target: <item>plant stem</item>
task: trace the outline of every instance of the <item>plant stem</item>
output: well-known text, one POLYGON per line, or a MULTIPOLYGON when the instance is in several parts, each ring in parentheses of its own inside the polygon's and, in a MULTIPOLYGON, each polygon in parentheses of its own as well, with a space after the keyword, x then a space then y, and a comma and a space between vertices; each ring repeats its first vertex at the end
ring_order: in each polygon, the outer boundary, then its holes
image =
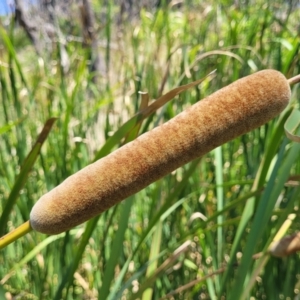
POLYGON ((291 85, 295 84, 300 82, 300 74, 298 75, 297 75, 289 79, 288 78, 288 83, 291 85))
POLYGON ((32 229, 32 228, 29 221, 27 221, 15 229, 4 236, 0 238, 0 249, 4 248, 5 247, 31 231, 32 229))

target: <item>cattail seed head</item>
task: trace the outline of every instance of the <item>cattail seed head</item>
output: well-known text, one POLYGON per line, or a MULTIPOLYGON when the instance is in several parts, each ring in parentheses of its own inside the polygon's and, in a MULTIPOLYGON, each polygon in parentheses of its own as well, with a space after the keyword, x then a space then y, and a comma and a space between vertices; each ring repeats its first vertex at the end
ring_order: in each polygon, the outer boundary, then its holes
POLYGON ((289 85, 285 77, 281 73, 274 70, 264 70, 241 79, 218 91, 192 106, 164 124, 142 135, 133 141, 71 176, 58 186, 40 198, 33 208, 30 215, 30 221, 32 228, 43 233, 52 234, 57 234, 84 222, 106 210, 131 195, 190 161, 205 154, 218 146, 258 127, 264 124, 279 114, 288 104, 291 94, 289 85))

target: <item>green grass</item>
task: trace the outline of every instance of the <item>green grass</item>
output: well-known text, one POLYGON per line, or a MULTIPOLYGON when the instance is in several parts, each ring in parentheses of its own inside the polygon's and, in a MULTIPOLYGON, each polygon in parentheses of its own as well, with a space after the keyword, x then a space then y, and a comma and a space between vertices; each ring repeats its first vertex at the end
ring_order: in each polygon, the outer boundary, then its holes
MULTIPOLYGON (((300 73, 300 41, 298 29, 299 8, 291 10, 279 1, 244 1, 238 8, 227 1, 183 2, 180 8, 165 4, 156 10, 141 10, 139 17, 133 21, 125 19, 120 27, 115 20, 118 9, 111 0, 106 7, 101 1, 93 4, 96 12, 106 12, 106 22, 97 35, 107 45, 100 49, 109 75, 101 77, 96 86, 88 69, 87 50, 74 40, 68 43, 66 48, 70 61, 70 71, 64 74, 60 63, 59 47, 50 55, 39 59, 20 28, 12 26, 0 30, 0 211, 0 231, 5 234, 28 220, 31 208, 40 197, 69 176, 93 161, 100 158, 141 134, 170 119, 192 104, 233 81, 261 69, 274 68, 284 73, 288 78, 300 73), (216 76, 182 93, 147 118, 128 135, 128 130, 141 118, 131 119, 141 106, 141 91, 149 93, 150 99, 156 99, 176 87, 203 78, 216 68, 216 76), (45 141, 35 144, 44 125, 49 118, 57 118, 45 141)), ((276 119, 248 134, 228 143, 160 180, 94 219, 58 236, 47 236, 33 231, 0 251, 0 298, 33 299, 161 299, 254 299, 293 299, 299 291, 299 254, 280 259, 265 255, 253 260, 253 254, 264 253, 290 214, 296 214, 286 234, 299 231, 299 183, 295 186, 287 185, 290 176, 300 174, 299 145, 285 138, 284 123, 294 107, 298 107, 300 88, 297 84, 293 89, 291 105, 276 119)), ((69 16, 74 25, 74 36, 80 32, 80 22, 73 16, 69 16)))

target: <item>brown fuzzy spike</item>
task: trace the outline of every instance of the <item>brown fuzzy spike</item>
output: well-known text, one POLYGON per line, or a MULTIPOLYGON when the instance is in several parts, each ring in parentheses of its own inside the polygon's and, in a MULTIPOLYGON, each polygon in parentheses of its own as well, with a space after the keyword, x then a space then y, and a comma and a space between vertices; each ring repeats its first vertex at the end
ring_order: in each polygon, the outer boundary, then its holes
POLYGON ((66 179, 62 184, 40 198, 31 211, 30 218, 31 226, 37 231, 49 234, 57 234, 84 222, 106 210, 131 195, 190 161, 205 154, 220 145, 262 125, 278 115, 288 104, 291 94, 289 85, 285 77, 279 72, 272 70, 264 70, 241 79, 218 91, 184 111, 166 123, 144 134, 132 142, 127 144, 109 155, 90 165, 66 179))

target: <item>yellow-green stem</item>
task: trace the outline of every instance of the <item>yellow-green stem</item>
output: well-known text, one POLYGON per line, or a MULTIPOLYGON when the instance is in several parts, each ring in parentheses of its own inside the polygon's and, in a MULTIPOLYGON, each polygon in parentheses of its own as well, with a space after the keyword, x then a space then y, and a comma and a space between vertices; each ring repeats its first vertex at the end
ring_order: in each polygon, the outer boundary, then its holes
POLYGON ((32 228, 29 221, 27 221, 15 229, 4 236, 0 238, 0 249, 4 248, 5 247, 31 231, 32 229, 32 228))

